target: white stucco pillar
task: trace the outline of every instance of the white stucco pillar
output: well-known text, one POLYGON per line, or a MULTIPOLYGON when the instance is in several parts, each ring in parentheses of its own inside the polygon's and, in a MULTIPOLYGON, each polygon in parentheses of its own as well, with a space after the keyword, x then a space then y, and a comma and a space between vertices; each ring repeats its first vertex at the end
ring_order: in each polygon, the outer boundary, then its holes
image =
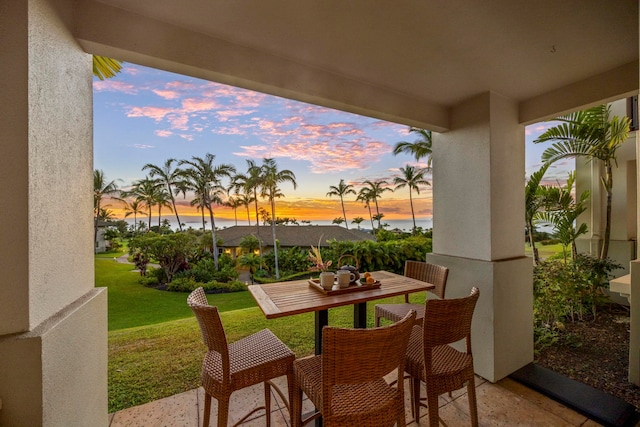
POLYGON ((467 295, 474 285, 481 290, 472 326, 472 342, 476 373, 493 383, 533 361, 533 317, 532 260, 524 255, 524 218, 525 152, 524 127, 518 124, 517 104, 495 93, 485 93, 468 100, 451 111, 451 131, 434 135, 433 150, 434 180, 433 253, 427 255, 427 261, 450 267, 446 296, 452 298, 467 295))
POLYGON ((91 56, 83 52, 69 31, 72 15, 72 1, 68 0, 0 1, 0 4, 0 197, 2 204, 0 210, 0 340, 0 425, 14 426, 107 426, 107 333, 106 290, 94 288, 92 198, 92 95, 91 56))

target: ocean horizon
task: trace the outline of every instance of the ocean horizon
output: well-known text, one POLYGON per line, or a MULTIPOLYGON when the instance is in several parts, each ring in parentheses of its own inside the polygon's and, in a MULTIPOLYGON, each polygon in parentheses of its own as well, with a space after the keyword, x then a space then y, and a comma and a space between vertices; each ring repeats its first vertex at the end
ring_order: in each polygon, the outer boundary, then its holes
MULTIPOLYGON (((413 227, 413 221, 409 219, 401 220, 383 220, 381 224, 388 224, 387 230, 399 229, 400 230, 410 232, 413 227)), ((202 223, 201 218, 196 218, 190 216, 185 219, 181 218, 184 227, 188 228, 201 229, 202 223)), ((215 220, 217 229, 227 228, 236 225, 235 219, 228 219, 218 218, 215 220)), ((416 226, 420 227, 424 230, 432 228, 432 218, 416 219, 416 226)), ((302 225, 337 225, 332 223, 332 220, 311 220, 309 224, 299 224, 302 225)), ((168 219, 172 229, 175 230, 179 229, 175 216, 171 217, 167 216, 163 216, 162 220, 168 219)), ((371 229, 371 220, 365 220, 360 225, 360 229, 366 231, 371 229)), ((245 226, 250 224, 245 220, 238 219, 237 225, 245 226)), ((138 216, 138 222, 142 221, 148 224, 148 217, 138 216)), ((152 217, 151 224, 153 226, 158 224, 158 217, 152 217)), ((134 224, 134 219, 129 217, 124 219, 128 224, 134 224)), ((357 225, 349 222, 349 229, 357 229, 357 225)), ((206 226, 209 230, 209 222, 207 218, 206 226)), ((251 225, 255 227, 255 221, 251 221, 251 225)), ((378 222, 374 220, 374 226, 378 222)), ((339 226, 345 227, 344 223, 339 226)), ((294 227, 297 225, 287 225, 294 227)))

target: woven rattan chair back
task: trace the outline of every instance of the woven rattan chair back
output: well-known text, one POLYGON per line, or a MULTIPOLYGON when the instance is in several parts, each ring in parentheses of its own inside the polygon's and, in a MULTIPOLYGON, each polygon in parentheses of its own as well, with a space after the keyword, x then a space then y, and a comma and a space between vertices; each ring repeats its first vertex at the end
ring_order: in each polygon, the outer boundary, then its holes
MULTIPOLYGON (((358 384, 362 385, 379 381, 386 375, 397 369, 397 404, 399 413, 403 413, 404 403, 404 390, 403 383, 405 352, 415 319, 415 313, 412 309, 401 321, 388 326, 371 329, 348 329, 329 327, 323 328, 322 379, 323 408, 322 413, 327 421, 332 425, 332 392, 334 386, 358 384)), ((361 420, 364 425, 371 425, 368 417, 362 414, 361 420)), ((351 405, 357 406, 359 402, 355 401, 351 405)))
POLYGON ((357 384, 375 380, 383 377, 395 369, 404 365, 404 352, 399 352, 398 349, 406 348, 415 316, 413 311, 401 321, 384 327, 369 329, 348 329, 333 327, 324 327, 323 332, 323 351, 322 355, 323 377, 323 385, 328 388, 337 384, 357 384))
POLYGON ((447 267, 442 266, 425 262, 408 260, 405 263, 405 267, 404 276, 434 284, 435 288, 430 291, 441 299, 444 298, 446 285, 449 271, 447 267))
POLYGON ((222 359, 223 371, 226 377, 229 371, 229 365, 228 346, 226 336, 223 325, 220 318, 217 307, 208 305, 208 303, 203 288, 199 287, 192 292, 187 299, 187 303, 194 313, 198 321, 205 345, 208 347, 209 351, 214 351, 220 354, 222 359))
POLYGON ((425 350, 425 355, 429 354, 428 350, 441 345, 451 344, 463 339, 467 340, 467 353, 471 353, 471 342, 470 344, 472 318, 479 295, 479 290, 475 286, 469 296, 456 299, 439 299, 427 300, 425 303, 425 319, 428 319, 423 328, 423 343, 425 350))
POLYGON ((413 334, 408 348, 406 366, 411 377, 412 411, 415 418, 419 418, 420 404, 420 379, 424 380, 426 385, 430 427, 439 426, 438 403, 438 396, 445 392, 449 393, 466 385, 472 426, 477 427, 478 421, 472 350, 471 345, 471 327, 474 310, 479 296, 479 291, 475 286, 468 297, 453 299, 434 299, 425 301, 425 315, 421 334, 413 334), (466 351, 459 351, 449 344, 465 339, 466 351))
POLYGON ((271 389, 278 393, 287 406, 292 399, 293 377, 293 363, 296 355, 268 329, 257 332, 228 345, 217 307, 208 304, 204 291, 200 286, 187 297, 187 303, 197 318, 204 342, 208 349, 204 357, 201 378, 205 393, 203 425, 209 427, 212 396, 218 400, 218 427, 227 426, 231 393, 235 391, 262 382, 264 386, 265 405, 254 408, 238 421, 236 425, 240 424, 256 412, 262 410, 266 410, 266 422, 269 427, 271 418, 271 389), (272 378, 287 375, 289 394, 288 400, 281 390, 271 382, 272 378))

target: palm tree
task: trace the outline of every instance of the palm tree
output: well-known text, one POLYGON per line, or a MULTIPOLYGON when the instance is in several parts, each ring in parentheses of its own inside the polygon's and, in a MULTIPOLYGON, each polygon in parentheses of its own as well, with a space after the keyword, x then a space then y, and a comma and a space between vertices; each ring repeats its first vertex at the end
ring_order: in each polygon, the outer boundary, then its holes
POLYGON ((151 229, 152 208, 157 204, 158 196, 162 188, 163 184, 156 179, 152 179, 148 177, 134 182, 131 190, 127 192, 127 195, 131 195, 135 197, 137 201, 143 203, 147 210, 148 216, 148 229, 151 229))
POLYGON ((245 206, 247 211, 247 217, 248 225, 251 226, 250 221, 250 211, 249 209, 250 205, 255 199, 251 194, 247 193, 240 193, 236 195, 238 202, 239 206, 245 206))
POLYGON ((276 222, 275 199, 279 197, 283 197, 279 187, 280 183, 290 182, 296 190, 297 185, 294 173, 288 169, 282 170, 278 170, 278 166, 274 159, 270 158, 265 158, 261 167, 261 182, 260 186, 261 192, 261 196, 267 198, 271 207, 271 222, 273 243, 274 247, 275 265, 276 279, 279 279, 278 252, 276 234, 276 222))
POLYGON ((237 214, 237 207, 242 206, 238 198, 236 197, 229 197, 226 202, 223 203, 223 205, 232 208, 234 212, 235 225, 237 226, 238 225, 237 214))
POLYGON ((371 208, 370 202, 372 199, 371 193, 371 189, 367 187, 364 187, 359 190, 356 200, 356 201, 360 201, 363 202, 368 209, 372 228, 372 230, 375 230, 371 208))
POLYGON ((252 160, 247 160, 247 172, 244 174, 239 174, 233 177, 232 184, 236 189, 243 191, 243 193, 248 195, 253 194, 253 196, 249 196, 255 204, 256 224, 256 235, 259 240, 259 255, 262 256, 262 243, 260 237, 259 226, 260 228, 260 214, 258 204, 258 191, 262 183, 262 172, 260 167, 252 160))
POLYGON ((538 265, 540 261, 538 251, 535 245, 534 233, 535 227, 534 223, 541 209, 545 203, 543 191, 545 190, 539 185, 550 164, 546 162, 540 169, 532 174, 525 187, 525 218, 529 241, 533 255, 534 264, 538 265))
POLYGON ((172 206, 170 202, 170 198, 168 193, 165 188, 160 188, 156 196, 155 203, 158 207, 158 229, 160 229, 162 221, 161 214, 163 206, 164 207, 168 208, 171 212, 172 206))
POLYGON ((148 163, 141 167, 143 171, 148 169, 150 177, 154 178, 157 177, 165 186, 171 203, 171 207, 176 216, 180 232, 182 230, 182 226, 176 206, 174 195, 174 191, 176 195, 182 190, 178 187, 180 182, 184 180, 183 173, 179 168, 172 168, 173 163, 176 162, 176 159, 171 158, 166 160, 163 166, 159 166, 148 163))
POLYGON ((577 249, 575 241, 581 235, 587 233, 588 229, 586 224, 582 223, 576 228, 577 217, 586 210, 585 204, 591 195, 588 190, 582 192, 578 200, 575 200, 572 192, 576 177, 575 171, 569 174, 569 178, 564 186, 541 186, 546 209, 539 216, 540 220, 552 225, 555 229, 556 233, 562 244, 565 261, 567 263, 566 248, 571 246, 571 252, 573 261, 577 259, 577 249))
POLYGON ((404 141, 396 143, 393 150, 393 154, 396 155, 403 153, 413 155, 417 161, 423 158, 427 157, 427 168, 431 169, 432 159, 432 135, 431 131, 414 127, 410 127, 409 132, 418 135, 420 138, 412 143, 404 141))
POLYGON ((101 80, 113 77, 121 71, 122 65, 121 61, 106 57, 94 55, 92 59, 93 59, 93 74, 101 80))
POLYGON ((221 203, 220 195, 224 193, 225 189, 221 184, 221 179, 226 176, 228 177, 236 171, 233 166, 228 164, 214 165, 215 155, 207 153, 204 158, 193 156, 191 161, 187 160, 183 160, 178 164, 190 166, 184 172, 190 184, 191 190, 195 192, 196 196, 200 198, 202 206, 208 210, 211 223, 212 246, 215 268, 218 269, 218 255, 213 208, 213 203, 221 203))
POLYGON ((108 181, 102 170, 94 170, 94 240, 94 244, 97 243, 98 225, 98 221, 101 210, 103 206, 102 205, 103 198, 107 196, 114 196, 119 194, 119 188, 115 181, 108 181))
POLYGON ((257 256, 253 253, 248 253, 241 256, 238 260, 239 265, 245 267, 249 267, 250 276, 252 284, 254 284, 254 275, 257 269, 261 268, 264 264, 263 258, 261 256, 257 256))
POLYGON ((134 232, 137 231, 138 222, 137 219, 137 214, 144 214, 141 204, 138 200, 127 201, 123 199, 122 201, 124 204, 125 214, 125 218, 131 215, 134 215, 134 232))
POLYGON ((332 224, 336 224, 339 225, 346 221, 341 217, 337 217, 332 220, 332 224))
POLYGON ((394 179, 395 189, 407 187, 409 188, 410 201, 413 223, 413 229, 416 230, 416 225, 412 195, 412 190, 415 190, 418 195, 420 191, 418 186, 423 185, 430 185, 430 183, 425 179, 426 169, 418 168, 408 165, 403 168, 398 168, 402 173, 401 177, 396 176, 394 179))
POLYGON ((364 220, 364 218, 360 217, 355 217, 351 222, 356 224, 358 229, 359 231, 360 229, 360 225, 364 220))
POLYGON ((382 218, 379 211, 378 200, 385 191, 394 191, 387 187, 382 187, 388 183, 384 180, 380 180, 373 182, 367 179, 364 183, 369 186, 369 193, 370 199, 374 201, 376 208, 376 215, 378 218, 378 228, 382 228, 381 227, 380 219, 382 218))
POLYGON ((330 191, 326 195, 330 197, 333 196, 339 196, 340 198, 343 213, 343 217, 345 224, 346 228, 348 229, 347 219, 344 205, 343 196, 350 194, 357 194, 353 186, 354 185, 346 184, 342 178, 337 186, 330 186, 330 191))
POLYGON ((601 161, 604 167, 605 175, 601 180, 607 196, 604 239, 600 259, 606 259, 608 252, 611 229, 612 192, 613 180, 612 165, 616 160, 616 151, 628 138, 630 126, 630 120, 626 117, 610 116, 610 105, 600 105, 583 111, 575 112, 553 120, 562 122, 558 125, 549 129, 537 138, 534 143, 556 141, 553 145, 545 150, 542 155, 542 161, 552 163, 565 158, 585 157, 589 161, 601 161))

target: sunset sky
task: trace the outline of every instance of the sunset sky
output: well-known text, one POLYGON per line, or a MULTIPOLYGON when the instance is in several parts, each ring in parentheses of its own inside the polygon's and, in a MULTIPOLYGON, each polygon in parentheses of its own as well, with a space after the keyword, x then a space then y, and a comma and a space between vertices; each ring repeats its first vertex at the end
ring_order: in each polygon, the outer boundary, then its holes
MULTIPOLYGON (((392 156, 391 151, 396 142, 416 140, 406 126, 329 109, 127 63, 116 77, 104 81, 94 80, 94 168, 103 170, 108 180, 118 180, 119 187, 127 189, 134 181, 146 177, 143 165, 150 163, 160 166, 169 158, 186 159, 211 153, 216 156, 216 164, 229 163, 245 173, 247 158, 260 163, 265 156, 276 159, 280 169, 289 169, 295 173, 298 186, 295 190, 286 182, 281 189, 285 196, 277 201, 277 216, 308 220, 315 224, 330 223, 333 218, 342 216, 339 198, 327 198, 330 185, 338 185, 340 178, 360 189, 363 181, 385 179, 391 184, 399 169, 407 164, 417 165, 414 159, 406 155, 392 156)), ((379 201, 380 211, 384 216, 383 222, 411 219, 407 188, 385 193, 379 201)), ((527 176, 540 167, 540 154, 545 147, 530 143, 550 124, 540 124, 527 127, 527 176)), ((414 198, 417 226, 431 227, 431 187, 424 187, 414 198)), ((178 210, 182 221, 197 228, 201 216, 180 195, 178 210)), ((370 225, 368 212, 360 202, 355 202, 355 196, 349 196, 345 201, 349 223, 357 215, 366 219, 362 226, 370 225)), ((566 171, 573 166, 571 161, 547 173, 549 179, 566 179, 566 171)), ((228 208, 216 208, 216 219, 221 218, 222 226, 230 224, 223 219, 233 220, 233 211, 228 208)), ((121 204, 112 201, 109 207, 118 217, 122 217, 121 204)), ((239 225, 246 225, 246 210, 238 210, 239 225)), ((162 218, 175 219, 165 208, 162 218)))

